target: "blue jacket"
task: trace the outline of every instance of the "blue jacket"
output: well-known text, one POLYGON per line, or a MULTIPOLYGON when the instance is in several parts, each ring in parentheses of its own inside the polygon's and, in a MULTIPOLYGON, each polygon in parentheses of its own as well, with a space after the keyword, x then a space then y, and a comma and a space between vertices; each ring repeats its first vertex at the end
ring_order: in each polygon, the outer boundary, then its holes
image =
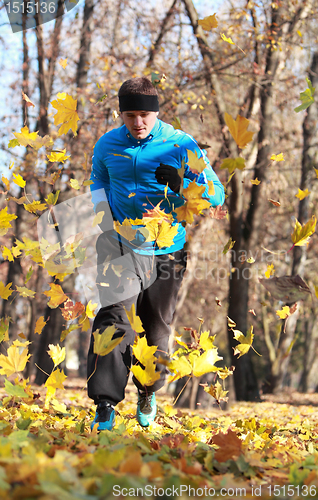
MULTIPOLYGON (((155 172, 160 163, 167 164, 179 169, 183 158, 187 161, 187 149, 197 153, 199 157, 204 157, 206 167, 200 175, 193 174, 186 163, 183 185, 185 189, 193 179, 200 185, 207 185, 206 190, 202 196, 210 201, 212 206, 222 205, 224 201, 224 188, 212 168, 204 152, 199 147, 193 137, 180 130, 176 130, 170 125, 157 119, 152 131, 145 139, 139 140, 132 137, 125 125, 110 131, 102 136, 95 145, 91 178, 93 182, 91 186, 92 198, 95 207, 101 201, 105 201, 105 193, 114 219, 122 222, 125 218, 140 219, 147 209, 152 209, 161 201, 160 208, 168 213, 172 212, 175 217, 175 224, 178 224, 178 232, 174 239, 171 247, 155 248, 155 254, 162 254, 174 252, 182 248, 185 242, 185 228, 177 222, 176 215, 173 211, 173 207, 180 207, 185 203, 185 199, 168 188, 167 197, 165 197, 165 186, 158 183, 155 176, 155 172), (213 180, 215 195, 209 197, 207 181, 213 180)), ((149 244, 133 249, 140 253, 149 253, 149 244)))

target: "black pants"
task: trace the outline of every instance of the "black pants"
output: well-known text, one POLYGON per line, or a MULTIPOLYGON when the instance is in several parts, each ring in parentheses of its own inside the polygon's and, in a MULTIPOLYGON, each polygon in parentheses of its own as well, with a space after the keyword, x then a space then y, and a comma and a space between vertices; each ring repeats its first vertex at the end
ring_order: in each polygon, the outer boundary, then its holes
MULTIPOLYGON (((115 405, 124 399, 127 382, 132 361, 132 352, 131 348, 135 339, 135 334, 130 325, 124 307, 129 311, 134 303, 136 313, 141 319, 145 332, 141 336, 145 335, 149 346, 158 346, 156 355, 162 353, 167 353, 171 322, 174 314, 178 293, 186 266, 186 253, 183 249, 171 254, 144 256, 137 254, 118 241, 111 234, 103 233, 99 238, 96 245, 98 270, 97 279, 97 285, 99 289, 101 307, 95 318, 93 326, 93 332, 97 330, 101 333, 109 326, 115 324, 117 328, 114 338, 125 335, 123 340, 115 349, 105 356, 99 356, 96 363, 96 355, 93 351, 94 339, 92 334, 88 356, 88 396, 97 403, 99 399, 105 399, 115 405)), ((164 384, 166 368, 161 365, 157 365, 161 377, 151 386, 144 387, 133 377, 134 384, 140 389, 150 392, 158 391, 164 384)))

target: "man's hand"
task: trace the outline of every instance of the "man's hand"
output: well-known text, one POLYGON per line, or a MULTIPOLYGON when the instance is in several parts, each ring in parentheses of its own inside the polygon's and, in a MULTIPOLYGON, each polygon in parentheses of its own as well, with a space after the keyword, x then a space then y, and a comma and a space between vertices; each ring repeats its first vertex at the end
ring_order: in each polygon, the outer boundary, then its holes
POLYGON ((181 178, 178 173, 177 169, 171 166, 160 163, 160 166, 156 170, 155 174, 157 182, 164 185, 168 184, 169 188, 176 193, 179 192, 181 183, 181 178))

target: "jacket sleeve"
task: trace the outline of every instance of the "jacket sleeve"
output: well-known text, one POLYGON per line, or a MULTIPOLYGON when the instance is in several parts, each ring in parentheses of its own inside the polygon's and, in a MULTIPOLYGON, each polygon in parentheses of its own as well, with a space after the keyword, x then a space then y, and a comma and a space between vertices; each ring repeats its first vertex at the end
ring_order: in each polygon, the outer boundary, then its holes
MULTIPOLYGON (((191 181, 195 180, 197 184, 207 186, 202 196, 209 201, 213 207, 224 204, 225 196, 224 188, 218 177, 212 168, 206 154, 205 150, 201 150, 193 139, 191 146, 191 150, 197 154, 198 158, 203 157, 206 166, 203 171, 199 174, 192 172, 187 162, 188 158, 187 152, 185 155, 186 163, 185 170, 183 188, 187 188, 191 181), (214 194, 209 194, 209 181, 213 181, 214 194)), ((190 147, 186 148, 190 150, 190 147)))
POLYGON ((101 144, 99 140, 94 149, 94 154, 92 160, 92 170, 90 178, 93 182, 90 186, 92 197, 92 201, 94 205, 94 210, 96 207, 100 202, 108 200, 110 189, 110 181, 108 172, 107 167, 104 162, 101 158, 101 144))

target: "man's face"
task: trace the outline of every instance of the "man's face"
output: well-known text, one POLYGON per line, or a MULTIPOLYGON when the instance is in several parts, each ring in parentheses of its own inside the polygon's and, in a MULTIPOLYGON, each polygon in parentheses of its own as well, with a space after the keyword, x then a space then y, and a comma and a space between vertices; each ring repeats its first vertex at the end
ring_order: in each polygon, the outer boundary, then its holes
POLYGON ((153 128, 155 124, 157 118, 158 112, 150 111, 125 111, 121 113, 121 116, 125 125, 133 137, 138 140, 145 139, 149 134, 153 128))

